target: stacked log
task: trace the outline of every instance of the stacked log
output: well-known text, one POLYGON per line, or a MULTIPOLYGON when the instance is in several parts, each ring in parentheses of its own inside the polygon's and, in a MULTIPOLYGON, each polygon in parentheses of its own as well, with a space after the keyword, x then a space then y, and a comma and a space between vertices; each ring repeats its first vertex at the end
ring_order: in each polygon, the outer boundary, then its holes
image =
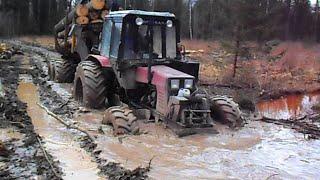
POLYGON ((69 48, 74 47, 74 41, 71 40, 71 37, 67 37, 72 24, 76 24, 84 26, 91 24, 102 23, 105 17, 109 12, 105 0, 90 0, 89 2, 85 4, 81 2, 75 7, 77 8, 72 9, 68 15, 64 18, 54 27, 56 39, 56 48, 59 52, 59 50, 69 48))

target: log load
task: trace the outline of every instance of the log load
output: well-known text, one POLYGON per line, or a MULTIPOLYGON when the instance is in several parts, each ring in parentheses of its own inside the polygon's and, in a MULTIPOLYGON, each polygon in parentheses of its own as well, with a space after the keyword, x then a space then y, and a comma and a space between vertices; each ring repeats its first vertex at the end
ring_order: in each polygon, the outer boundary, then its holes
POLYGON ((89 9, 92 8, 96 10, 101 10, 105 7, 106 3, 105 5, 105 0, 92 0, 88 3, 88 7, 89 9))
POLYGON ((70 37, 67 37, 69 32, 68 32, 73 24, 84 25, 102 23, 105 18, 105 17, 109 12, 106 4, 106 0, 91 0, 85 4, 84 4, 82 0, 76 7, 69 12, 67 16, 62 19, 58 24, 56 24, 54 28, 56 40, 56 48, 60 53, 61 51, 66 52, 72 50, 71 46, 72 42, 70 37))
POLYGON ((88 16, 89 10, 87 6, 83 4, 79 4, 78 6, 77 4, 76 11, 76 15, 79 16, 88 16))
POLYGON ((79 24, 88 24, 83 16, 88 16, 89 20, 91 20, 104 19, 104 18, 109 12, 107 9, 106 5, 105 0, 91 0, 89 3, 85 4, 81 4, 77 5, 77 7, 70 12, 67 17, 63 18, 54 28, 55 32, 58 33, 64 30, 66 24, 71 24, 75 18, 77 24, 77 22, 82 22, 79 24), (78 20, 77 19, 78 17, 82 17, 78 20))

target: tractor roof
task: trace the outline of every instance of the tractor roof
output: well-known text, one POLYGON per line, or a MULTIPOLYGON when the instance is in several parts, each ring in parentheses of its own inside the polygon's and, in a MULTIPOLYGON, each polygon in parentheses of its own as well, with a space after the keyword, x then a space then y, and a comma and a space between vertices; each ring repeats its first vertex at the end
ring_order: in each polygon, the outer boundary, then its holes
POLYGON ((108 17, 115 18, 124 18, 128 15, 139 15, 150 16, 165 17, 169 17, 174 18, 175 16, 174 14, 167 12, 153 12, 137 10, 126 10, 124 11, 116 11, 110 12, 110 15, 109 13, 108 17))

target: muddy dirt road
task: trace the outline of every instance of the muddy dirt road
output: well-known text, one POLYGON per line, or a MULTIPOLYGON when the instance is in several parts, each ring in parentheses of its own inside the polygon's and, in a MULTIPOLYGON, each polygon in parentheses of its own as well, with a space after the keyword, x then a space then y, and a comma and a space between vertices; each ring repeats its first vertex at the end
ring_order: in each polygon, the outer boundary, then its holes
POLYGON ((57 161, 47 152, 43 148, 44 141, 36 134, 31 119, 26 112, 27 106, 19 100, 15 92, 17 88, 19 74, 22 70, 19 65, 23 57, 21 56, 17 56, 12 60, 7 60, 1 61, 0 79, 1 81, 0 85, 1 89, 0 104, 0 120, 1 124, 0 127, 0 179, 61 179, 62 170, 59 167, 59 162, 57 161))
MULTIPOLYGON (((50 115, 38 105, 40 103, 39 96, 36 85, 33 84, 32 80, 32 76, 24 74, 20 74, 20 80, 17 91, 18 98, 22 101, 27 104, 27 112, 30 117, 35 128, 35 132, 40 135, 45 142, 45 146, 48 152, 58 159, 61 164, 62 171, 64 172, 63 179, 99 179, 101 178, 97 175, 98 171, 97 164, 93 162, 91 156, 83 149, 81 149, 79 144, 72 133, 68 131, 64 125, 63 125, 50 115)), ((28 61, 30 59, 26 57, 22 65, 26 67, 31 67, 28 61)))
MULTIPOLYGON (((71 97, 71 84, 58 84, 48 81, 46 64, 47 58, 59 57, 55 53, 42 48, 23 45, 25 56, 16 61, 30 61, 23 64, 31 69, 23 73, 17 93, 20 100, 27 103, 27 110, 37 133, 42 137, 47 150, 55 159, 60 161, 59 166, 64 174, 63 178, 91 179, 108 178, 112 179, 129 177, 139 179, 147 177, 153 179, 317 179, 320 175, 320 140, 306 140, 303 134, 279 125, 248 120, 246 125, 240 131, 232 131, 218 123, 216 128, 220 134, 209 134, 195 135, 183 138, 176 137, 169 129, 165 129, 161 124, 145 124, 141 122, 142 130, 147 133, 137 136, 114 137, 109 126, 101 125, 103 111, 90 110, 85 113, 71 97), (67 129, 36 104, 42 104, 70 124, 74 124, 84 129, 94 138, 94 142, 90 141, 86 135, 76 130, 67 129), (151 163, 151 169, 147 168, 151 163)), ((275 117, 279 115, 279 108, 272 110, 275 105, 270 102, 257 106, 264 114, 268 113, 275 117)), ((313 105, 314 101, 318 102, 318 98, 309 97, 311 99, 299 101, 302 107, 308 107, 313 105)), ((296 107, 300 111, 308 113, 307 108, 296 107)), ((291 112, 288 102, 283 111, 291 112)))

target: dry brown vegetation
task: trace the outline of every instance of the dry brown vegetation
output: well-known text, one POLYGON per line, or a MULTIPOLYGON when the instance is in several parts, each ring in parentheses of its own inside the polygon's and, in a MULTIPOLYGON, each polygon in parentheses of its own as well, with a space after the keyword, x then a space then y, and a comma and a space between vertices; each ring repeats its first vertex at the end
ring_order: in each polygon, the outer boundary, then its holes
POLYGON ((205 84, 217 84, 234 85, 246 88, 254 88, 260 91, 261 95, 267 94, 270 95, 279 95, 285 93, 289 93, 309 91, 314 91, 320 88, 319 80, 320 60, 320 45, 316 44, 308 44, 300 42, 283 42, 273 47, 270 51, 266 52, 264 46, 258 45, 254 43, 247 43, 246 46, 249 51, 249 56, 241 57, 238 66, 237 74, 235 78, 232 76, 233 64, 233 57, 232 52, 224 47, 223 48, 219 42, 191 41, 188 40, 183 42, 187 49, 196 50, 203 50, 203 53, 195 53, 188 55, 201 62, 201 82, 205 84))
POLYGON ((52 36, 45 35, 43 36, 23 36, 18 38, 19 40, 30 43, 37 45, 41 45, 41 46, 49 48, 54 49, 55 42, 54 41, 54 37, 52 36))

